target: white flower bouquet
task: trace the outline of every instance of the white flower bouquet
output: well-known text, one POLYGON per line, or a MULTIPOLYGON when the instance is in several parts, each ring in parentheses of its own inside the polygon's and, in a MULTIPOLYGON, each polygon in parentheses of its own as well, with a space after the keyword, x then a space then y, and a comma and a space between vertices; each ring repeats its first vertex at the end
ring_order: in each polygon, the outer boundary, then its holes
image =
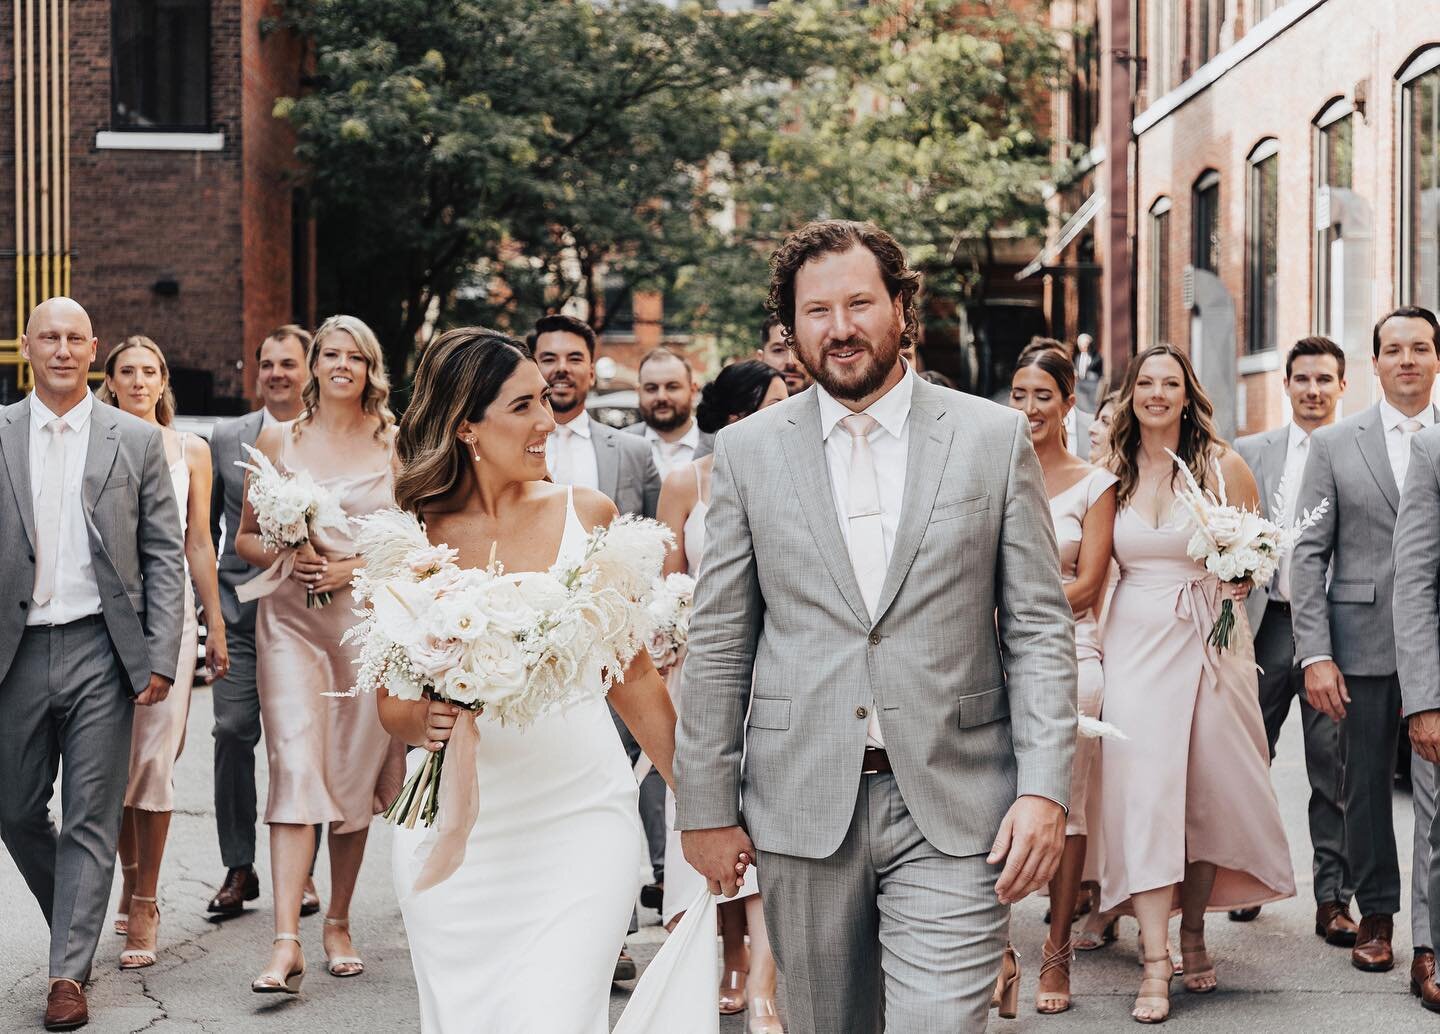
MULTIPOLYGON (((672 533, 654 521, 625 516, 590 535, 582 560, 545 571, 508 574, 494 560, 484 569, 460 569, 454 549, 430 543, 418 519, 393 508, 359 519, 358 553, 365 559, 352 584, 362 619, 344 638, 360 643, 359 674, 351 694, 382 690, 400 699, 440 698, 465 710, 447 749, 474 733, 474 720, 482 713, 499 722, 524 726, 555 710, 607 692, 650 638, 655 624, 648 606, 672 533)), ((385 813, 387 820, 408 826, 434 824, 447 805, 440 788, 446 749, 430 754, 385 813)), ((474 783, 473 741, 465 740, 469 778, 462 773, 461 811, 474 783)))
POLYGON ((687 574, 674 573, 655 583, 648 608, 655 625, 648 644, 649 654, 658 669, 663 669, 676 664, 688 641, 688 631, 695 587, 695 579, 687 574))
MULTIPOLYGON (((1236 584, 1248 582, 1254 587, 1264 587, 1272 579, 1282 558, 1290 553, 1303 532, 1316 525, 1328 511, 1329 499, 1324 499, 1312 510, 1305 510, 1291 526, 1285 527, 1260 516, 1257 512, 1228 504, 1223 476, 1216 463, 1217 493, 1211 493, 1202 489, 1185 463, 1167 450, 1183 474, 1186 485, 1175 494, 1187 511, 1194 531, 1187 547, 1187 556, 1203 563, 1206 569, 1222 581, 1236 584)), ((1235 623, 1233 601, 1227 596, 1207 641, 1220 652, 1229 647, 1235 623)), ((1275 497, 1274 512, 1284 513, 1288 484, 1283 481, 1275 497)))
MULTIPOLYGON (((315 530, 327 527, 344 531, 347 524, 347 515, 333 494, 317 483, 309 473, 303 470, 288 474, 280 471, 261 451, 247 444, 241 443, 253 462, 236 461, 236 465, 249 472, 247 497, 256 516, 263 544, 267 550, 284 552, 295 549, 309 542, 315 530)), ((237 596, 244 602, 270 591, 288 574, 294 558, 283 557, 271 569, 275 576, 253 579, 237 588, 237 596)), ((307 608, 322 607, 332 601, 328 591, 317 594, 307 589, 307 608)))

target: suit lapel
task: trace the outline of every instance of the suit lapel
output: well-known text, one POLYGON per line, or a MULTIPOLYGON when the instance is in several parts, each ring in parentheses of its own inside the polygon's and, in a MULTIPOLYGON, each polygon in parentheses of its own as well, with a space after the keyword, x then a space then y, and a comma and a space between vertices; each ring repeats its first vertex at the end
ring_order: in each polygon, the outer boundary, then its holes
POLYGON ((1272 512, 1276 494, 1279 490, 1288 457, 1288 447, 1290 430, 1288 425, 1272 432, 1270 442, 1266 445, 1261 454, 1260 485, 1264 512, 1275 520, 1283 519, 1284 513, 1276 514, 1272 512))
POLYGON ((861 624, 868 628, 872 624, 864 603, 839 524, 820 425, 818 396, 813 392, 781 436, 782 445, 796 489, 801 511, 828 570, 846 602, 861 624))
POLYGON ((617 497, 619 490, 619 458, 617 446, 612 437, 613 432, 604 431, 592 420, 591 427, 591 438, 596 458, 597 481, 599 490, 623 510, 617 497))
POLYGON ((0 451, 3 455, 9 482, 15 497, 16 507, 21 517, 25 532, 32 549, 35 545, 35 536, 32 493, 29 472, 28 444, 30 419, 28 396, 21 404, 10 410, 4 423, 0 428, 0 451))
POLYGON ((1359 431, 1357 438, 1358 447, 1378 486, 1393 511, 1398 513, 1399 493, 1390 464, 1385 438, 1385 432, 1378 405, 1367 412, 1364 419, 1365 424, 1359 431))
POLYGON ((240 429, 240 433, 237 437, 237 453, 242 454, 236 458, 247 459, 239 445, 247 445, 254 446, 264 425, 264 409, 255 412, 244 418, 240 429))
POLYGON ((929 522, 953 439, 953 430, 939 421, 945 411, 942 401, 932 397, 928 384, 916 378, 909 419, 906 476, 900 519, 890 561, 873 624, 878 623, 893 602, 914 561, 929 522))
POLYGON ((117 455, 119 439, 117 409, 97 402, 92 405, 87 452, 82 492, 87 516, 93 513, 99 497, 117 455))

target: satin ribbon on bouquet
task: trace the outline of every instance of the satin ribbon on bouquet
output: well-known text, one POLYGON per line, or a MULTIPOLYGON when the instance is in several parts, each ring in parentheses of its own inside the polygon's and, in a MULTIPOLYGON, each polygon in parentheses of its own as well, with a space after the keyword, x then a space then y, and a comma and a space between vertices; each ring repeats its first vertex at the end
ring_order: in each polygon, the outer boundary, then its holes
POLYGON ((644 972, 612 1034, 719 1034, 719 1013, 715 1005, 717 900, 706 887, 697 896, 644 972))
MULTIPOLYGON (((414 855, 422 865, 412 891, 417 893, 438 885, 458 870, 464 860, 469 835, 478 816, 478 781, 477 758, 479 739, 477 722, 481 712, 461 709, 450 737, 442 751, 444 767, 450 767, 452 772, 439 783, 438 808, 430 834, 422 839, 414 855)), ((432 764, 433 754, 425 763, 432 764)))
MULTIPOLYGON (((1218 685, 1218 674, 1215 656, 1211 649, 1210 630, 1207 626, 1216 604, 1215 594, 1208 590, 1213 580, 1211 576, 1206 575, 1187 579, 1181 583, 1178 589, 1173 611, 1177 617, 1191 622, 1202 645, 1202 688, 1206 685, 1218 685)), ((1220 591, 1217 582, 1216 591, 1220 591)))
POLYGON ((272 564, 262 572, 247 581, 236 586, 235 591, 236 598, 242 603, 248 603, 271 594, 275 591, 293 574, 296 557, 296 550, 292 548, 283 550, 272 564))

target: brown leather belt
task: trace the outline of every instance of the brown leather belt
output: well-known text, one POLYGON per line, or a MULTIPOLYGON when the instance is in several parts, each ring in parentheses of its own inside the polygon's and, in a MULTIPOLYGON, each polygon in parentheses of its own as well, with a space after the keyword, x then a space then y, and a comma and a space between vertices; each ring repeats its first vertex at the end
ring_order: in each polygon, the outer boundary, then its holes
POLYGON ((867 746, 864 752, 862 766, 862 775, 879 774, 889 774, 893 772, 886 749, 867 746))

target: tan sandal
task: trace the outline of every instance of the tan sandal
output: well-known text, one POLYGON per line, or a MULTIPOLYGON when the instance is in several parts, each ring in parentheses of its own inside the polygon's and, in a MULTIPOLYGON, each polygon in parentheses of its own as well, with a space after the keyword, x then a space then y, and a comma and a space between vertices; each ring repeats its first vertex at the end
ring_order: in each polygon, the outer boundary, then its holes
POLYGON ((1071 963, 1074 957, 1073 941, 1068 941, 1060 948, 1052 951, 1048 937, 1042 949, 1042 963, 1039 973, 1039 980, 1043 981, 1047 972, 1054 970, 1063 973, 1067 989, 1062 992, 1048 992, 1037 989, 1035 1004, 1036 1012, 1043 1015, 1053 1015, 1067 1011, 1071 1006, 1072 998, 1069 988, 1071 963))
POLYGON ((1132 1019, 1144 1024, 1164 1023, 1170 1015, 1170 983, 1173 978, 1172 960, 1166 955, 1152 959, 1146 959, 1144 963, 1144 973, 1132 1012, 1132 1019), (1163 977, 1157 970, 1163 965, 1164 969, 1163 977))
MULTIPOLYGON (((262 973, 251 985, 252 992, 261 994, 284 993, 295 995, 299 993, 305 972, 305 966, 302 952, 300 967, 283 975, 269 972, 262 973)), ((280 933, 275 935, 272 943, 283 941, 292 941, 298 946, 302 943, 296 933, 280 933)))
POLYGON ((733 969, 725 972, 718 994, 718 1010, 720 1015, 736 1015, 746 1010, 746 987, 748 970, 733 969))
POLYGON ((119 966, 120 970, 133 970, 150 967, 156 964, 157 960, 158 933, 160 912, 156 898, 132 894, 131 903, 140 902, 155 905, 155 926, 152 932, 152 944, 148 947, 129 947, 131 935, 127 924, 127 946, 119 955, 119 966))
MULTIPOLYGON (((128 912, 117 912, 113 921, 113 929, 115 934, 119 936, 128 936, 128 912)), ((122 898, 128 901, 133 897, 133 891, 126 895, 123 888, 131 885, 131 881, 124 878, 124 874, 134 871, 138 872, 139 863, 135 862, 128 865, 122 864, 118 867, 122 870, 122 898)))
POLYGON ((1019 953, 1008 942, 1002 956, 1000 972, 997 977, 991 1000, 990 1008, 997 1011, 999 1017, 1005 1019, 1017 1018, 1018 1012, 1018 1002, 1021 974, 1019 953))
POLYGON ((1203 925, 1198 931, 1187 928, 1182 924, 1180 929, 1181 935, 1181 952, 1184 969, 1183 983, 1187 992, 1199 994, 1211 993, 1217 989, 1216 969, 1208 955, 1208 950, 1204 942, 1205 931, 1203 925), (1199 947, 1186 948, 1185 942, 1187 935, 1200 940, 1199 947))
MULTIPOLYGON (((346 978, 361 975, 365 970, 365 962, 357 956, 330 956, 327 951, 325 958, 328 972, 333 976, 339 978, 346 978)), ((348 928, 350 920, 334 918, 328 916, 323 920, 326 926, 341 928, 348 928)))

